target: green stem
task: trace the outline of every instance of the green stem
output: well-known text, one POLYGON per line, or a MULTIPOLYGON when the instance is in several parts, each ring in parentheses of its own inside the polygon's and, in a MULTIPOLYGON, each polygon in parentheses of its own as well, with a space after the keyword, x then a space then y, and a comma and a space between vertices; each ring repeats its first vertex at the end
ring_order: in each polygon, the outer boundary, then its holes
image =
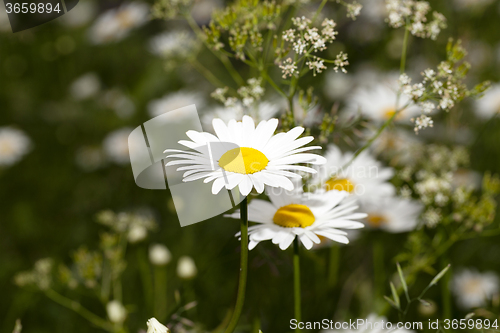
POLYGON ((384 296, 384 260, 383 245, 378 239, 374 241, 373 248, 373 258, 374 274, 374 278, 375 294, 379 297, 384 296))
POLYGON ((139 268, 140 275, 143 287, 143 291, 145 296, 145 300, 148 308, 147 311, 151 311, 151 304, 153 304, 153 289, 151 275, 150 267, 147 260, 147 250, 144 246, 136 251, 136 256, 139 268))
POLYGON ((213 85, 222 88, 226 86, 215 76, 215 75, 199 62, 195 59, 193 58, 191 59, 190 60, 190 64, 201 74, 213 85))
POLYGON ((407 47, 409 38, 409 34, 410 30, 409 30, 408 26, 405 26, 405 31, 403 43, 402 54, 400 64, 400 74, 403 74, 405 70, 406 59, 407 55, 407 47))
POLYGON ((244 304, 246 287, 248 268, 248 199, 246 196, 240 204, 240 215, 241 221, 240 225, 241 229, 241 248, 240 267, 239 282, 237 298, 235 308, 228 326, 225 331, 225 333, 232 333, 235 329, 242 312, 243 306, 244 304))
MULTIPOLYGON (((450 272, 449 272, 439 280, 443 305, 443 318, 448 318, 452 319, 451 302, 452 302, 451 297, 450 289, 449 288, 450 272)), ((442 255, 440 259, 441 263, 440 263, 443 270, 447 266, 449 262, 446 255, 442 255)))
MULTIPOLYGON (((297 322, 301 322, 301 291, 300 272, 300 268, 299 245, 299 240, 297 236, 294 240, 294 253, 293 257, 294 273, 294 308, 295 318, 297 322)), ((297 326, 295 332, 302 332, 297 326)))
POLYGON ((74 301, 62 295, 51 289, 45 290, 45 295, 57 303, 77 313, 84 318, 96 326, 110 332, 114 331, 113 325, 108 322, 90 311, 82 306, 79 302, 74 301))
POLYGON ((241 86, 246 85, 240 74, 236 70, 231 63, 229 59, 226 55, 217 52, 210 47, 206 41, 204 34, 197 24, 193 18, 190 13, 185 13, 183 15, 190 26, 197 36, 204 44, 223 64, 226 69, 238 85, 241 86))
POLYGON ((312 19, 312 22, 313 24, 321 12, 323 8, 326 4, 328 0, 323 0, 315 13, 312 19))
POLYGON ((155 310, 154 312, 157 319, 161 322, 165 321, 167 318, 167 272, 165 264, 164 266, 154 266, 154 296, 155 300, 154 304, 155 310))
POLYGON ((339 267, 340 263, 340 247, 336 245, 332 245, 330 249, 329 261, 328 278, 328 286, 329 288, 333 288, 336 286, 338 278, 339 267))

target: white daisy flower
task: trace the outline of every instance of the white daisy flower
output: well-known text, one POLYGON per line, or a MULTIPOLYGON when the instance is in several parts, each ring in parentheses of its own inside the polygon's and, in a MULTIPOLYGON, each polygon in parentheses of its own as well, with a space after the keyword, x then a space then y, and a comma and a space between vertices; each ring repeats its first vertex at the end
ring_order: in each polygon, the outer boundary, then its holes
POLYGON ((487 300, 490 300, 499 293, 499 278, 495 273, 489 272, 481 273, 471 269, 464 269, 455 274, 451 283, 451 288, 457 298, 458 303, 462 308, 467 309, 484 306, 486 305, 487 300))
POLYGON ((382 196, 391 196, 395 194, 395 187, 388 181, 394 176, 394 170, 389 167, 383 167, 382 164, 373 158, 368 151, 362 152, 348 167, 344 166, 352 159, 353 153, 349 152, 343 154, 336 145, 329 145, 325 156, 327 161, 325 165, 320 167, 319 177, 321 182, 325 184, 326 189, 332 190, 334 189, 351 193, 360 198, 363 202, 372 198, 378 199, 382 196))
MULTIPOLYGON (((250 202, 248 209, 248 220, 260 224, 249 227, 249 250, 253 249, 260 241, 271 240, 283 250, 288 248, 297 236, 307 249, 311 249, 313 245, 321 243, 320 236, 345 244, 349 243, 346 232, 339 229, 354 229, 363 228, 363 224, 354 220, 366 217, 365 213, 353 213, 357 208, 354 200, 342 201, 350 195, 344 191, 328 191, 320 190, 313 193, 304 193, 299 185, 294 191, 285 191, 281 190, 274 193, 273 189, 267 190, 271 202, 255 199, 250 202)), ((226 216, 236 219, 240 218, 239 211, 226 216)), ((240 236, 239 232, 236 236, 240 236)))
POLYGON ((195 104, 198 110, 204 106, 205 102, 204 98, 198 93, 186 91, 181 90, 164 96, 165 97, 151 101, 148 105, 148 112, 151 117, 156 117, 170 111, 174 110, 190 105, 195 104))
POLYGON ((196 40, 192 33, 184 30, 177 30, 175 31, 171 31, 165 32, 153 37, 150 41, 150 51, 154 54, 163 58, 184 58, 190 55, 193 50, 197 45, 196 40))
POLYGON ((29 152, 31 144, 31 141, 26 135, 23 131, 9 127, 0 127, 0 166, 9 166, 14 164, 21 160, 21 158, 29 152))
POLYGON ((131 30, 144 24, 149 18, 149 7, 147 4, 139 2, 123 3, 120 7, 106 11, 95 21, 89 32, 89 39, 95 44, 101 44, 119 41, 127 37, 131 30))
POLYGON ((401 233, 414 230, 418 224, 418 218, 423 209, 423 205, 415 201, 396 197, 384 197, 372 201, 363 205, 363 211, 369 214, 365 220, 366 225, 371 228, 378 229, 391 233, 401 233))
POLYGON ((230 191, 237 186, 242 195, 247 196, 255 186, 257 193, 263 193, 265 185, 291 190, 295 187, 289 178, 302 178, 298 175, 289 171, 301 171, 311 173, 317 173, 314 169, 305 166, 293 165, 299 163, 324 164, 326 159, 318 155, 304 152, 322 148, 318 146, 302 147, 315 139, 311 136, 298 139, 305 129, 301 127, 296 127, 286 133, 274 134, 278 124, 278 119, 262 120, 256 128, 252 117, 244 116, 241 122, 230 120, 227 125, 220 119, 213 119, 213 127, 217 136, 205 132, 189 131, 185 134, 193 141, 182 140, 178 143, 196 151, 195 152, 167 149, 165 153, 177 153, 166 157, 180 158, 169 162, 165 166, 182 165, 177 171, 185 171, 183 181, 194 181, 203 178, 205 183, 213 181, 212 193, 217 194, 224 187, 230 191), (212 146, 219 148, 215 150, 212 146))
POLYGON ((114 131, 107 135, 103 142, 103 149, 106 156, 112 161, 118 164, 126 164, 130 163, 130 160, 128 146, 128 138, 133 129, 129 128, 123 128, 118 130, 114 131))
MULTIPOLYGON (((218 107, 211 110, 207 113, 202 116, 202 124, 204 128, 210 128, 214 118, 218 118, 225 122, 229 122, 232 118, 238 121, 241 120, 244 115, 244 111, 243 107, 239 106, 233 107, 218 107)), ((277 103, 266 102, 262 102, 257 104, 254 108, 250 108, 249 112, 248 112, 250 116, 258 121, 263 120, 269 119, 276 116, 281 110, 281 106, 277 103)))
POLYGON ((475 103, 476 114, 481 118, 486 120, 490 118, 496 114, 500 113, 500 84, 495 84, 490 87, 485 93, 483 97, 477 100, 475 103))
POLYGON ((167 327, 160 323, 157 319, 153 317, 148 320, 147 323, 148 328, 147 333, 169 333, 170 331, 167 327))
MULTIPOLYGON (((394 115, 396 111, 397 90, 393 89, 387 85, 379 83, 368 87, 361 87, 355 90, 351 96, 347 99, 347 111, 350 113, 355 113, 359 112, 365 117, 377 123, 384 122, 394 115)), ((418 114, 418 108, 411 106, 396 116, 396 121, 409 120, 413 115, 418 114)), ((400 94, 399 105, 403 106, 410 102, 410 97, 403 94, 400 94)))

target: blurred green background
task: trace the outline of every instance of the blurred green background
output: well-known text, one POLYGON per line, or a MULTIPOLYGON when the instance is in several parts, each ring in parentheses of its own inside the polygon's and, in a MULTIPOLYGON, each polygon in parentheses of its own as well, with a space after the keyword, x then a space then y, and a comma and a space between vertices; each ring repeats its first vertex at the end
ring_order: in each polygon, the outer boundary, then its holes
MULTIPOLYGON (((30 269, 36 260, 47 256, 68 264, 72 252, 82 245, 97 249, 99 233, 104 229, 95 222, 97 213, 104 209, 123 211, 146 208, 153 213, 160 227, 149 235, 147 241, 130 245, 126 256, 128 272, 124 281, 124 305, 133 305, 127 324, 133 332, 145 327, 146 320, 152 316, 151 304, 146 303, 138 269, 139 260, 145 260, 149 242, 164 243, 173 254, 173 262, 168 265, 168 305, 173 308, 175 290, 179 291, 183 302, 197 301, 198 305, 185 316, 211 330, 220 323, 235 300, 239 257, 239 243, 234 235, 238 230, 238 221, 218 218, 181 228, 173 211, 168 191, 143 190, 135 185, 129 163, 119 164, 101 155, 85 155, 81 150, 89 147, 100 148, 109 133, 125 127, 134 128, 150 118, 147 110, 148 102, 183 88, 202 93, 207 101, 214 87, 185 63, 179 63, 176 69, 165 71, 163 60, 149 52, 149 39, 160 32, 186 26, 182 21, 164 22, 153 20, 134 30, 123 40, 97 45, 88 41, 89 28, 100 13, 120 5, 119 1, 81 1, 75 10, 84 3, 90 3, 94 11, 87 22, 74 26, 61 18, 38 27, 14 34, 4 27, 0 34, 0 126, 12 126, 25 132, 32 142, 30 152, 16 165, 0 167, 0 331, 11 332, 16 318, 21 318, 25 332, 93 332, 98 330, 79 316, 47 299, 42 293, 20 288, 12 284, 16 272, 30 269), (79 98, 70 92, 75 79, 93 72, 100 86, 89 98, 79 98), (175 274, 176 260, 183 255, 192 256, 198 268, 197 278, 183 282, 175 274), (132 102, 134 111, 124 115, 116 112, 107 100, 109 91, 119 91, 132 102)), ((303 317, 312 320, 331 318, 335 312, 341 319, 357 318, 374 308, 371 261, 372 239, 381 238, 387 245, 385 263, 388 277, 395 269, 393 258, 404 246, 406 236, 371 233, 340 249, 340 270, 337 285, 327 286, 327 263, 331 255, 328 247, 308 252, 303 259, 303 317)), ((473 67, 469 80, 474 84, 481 80, 500 81, 500 1, 480 1, 468 7, 461 1, 432 1, 432 6, 447 16, 449 26, 436 41, 411 39, 408 68, 417 72, 423 68, 422 63, 434 65, 443 58, 448 36, 462 39, 473 67)), ((242 322, 252 324, 252 318, 260 317, 264 332, 283 332, 293 314, 291 250, 282 252, 268 241, 250 253, 250 271, 247 302, 242 322)), ((390 51, 401 41, 403 31, 391 29, 369 16, 350 23, 331 3, 330 16, 339 20, 339 40, 350 56, 349 76, 367 66, 384 71, 398 70, 399 54, 390 51)), ((478 121, 473 115, 472 104, 467 102, 459 106, 461 123, 475 138, 466 143, 471 152, 471 168, 481 173, 488 171, 500 173, 500 117, 486 123, 478 121)), ((449 256, 454 266, 474 266, 481 270, 499 270, 500 237, 461 242, 450 251, 449 256)), ((105 317, 105 308, 80 290, 63 292, 105 317)), ((442 133, 436 128, 422 135, 426 141, 453 144, 455 139, 442 133)), ((328 108, 334 103, 321 93, 328 88, 325 74, 314 79, 322 103, 328 108)), ((199 60, 209 66, 219 66, 207 51, 201 51, 199 60)), ((440 306, 440 290, 434 289, 427 296, 440 306)), ((408 319, 423 320, 428 319, 414 308, 408 319)), ((421 290, 433 277, 424 275, 415 290, 421 290)), ((453 315, 459 318, 465 314, 453 305, 453 315)), ((219 77, 224 81, 230 80, 221 67, 219 77)))

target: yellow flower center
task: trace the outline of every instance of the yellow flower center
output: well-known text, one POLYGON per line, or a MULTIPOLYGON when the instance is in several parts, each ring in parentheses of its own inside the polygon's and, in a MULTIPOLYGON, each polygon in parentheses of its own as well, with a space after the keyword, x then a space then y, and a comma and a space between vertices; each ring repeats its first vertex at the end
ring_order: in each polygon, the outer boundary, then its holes
POLYGON ((8 142, 1 142, 0 140, 0 153, 7 155, 10 154, 14 153, 14 149, 12 145, 8 142))
POLYGON ((370 226, 377 228, 386 223, 387 223, 387 221, 385 217, 381 215, 374 214, 372 215, 368 215, 367 220, 370 226))
POLYGON ((315 218, 312 212, 307 206, 299 204, 290 204, 282 207, 277 210, 273 218, 273 222, 277 225, 288 228, 297 227, 305 228, 311 225, 315 222, 315 218))
POLYGON ((384 111, 384 118, 387 119, 391 118, 396 112, 397 111, 393 108, 389 108, 384 111))
POLYGON ((269 162, 267 158, 263 153, 258 150, 251 148, 244 147, 240 148, 235 148, 228 151, 221 156, 218 163, 220 167, 229 172, 244 174, 252 174, 261 171, 266 167, 269 162))
POLYGON ((345 191, 351 193, 354 191, 355 186, 350 180, 346 178, 342 179, 333 179, 333 178, 325 182, 326 189, 327 191, 336 190, 341 191, 345 191))

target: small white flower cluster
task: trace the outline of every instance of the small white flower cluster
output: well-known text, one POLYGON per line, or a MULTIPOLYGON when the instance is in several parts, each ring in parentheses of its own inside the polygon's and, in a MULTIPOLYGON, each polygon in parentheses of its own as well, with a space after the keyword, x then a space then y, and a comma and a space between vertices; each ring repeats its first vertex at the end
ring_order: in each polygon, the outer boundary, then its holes
MULTIPOLYGON (((283 32, 282 39, 286 42, 291 44, 291 49, 298 55, 303 55, 307 60, 305 64, 312 70, 314 76, 327 68, 325 64, 326 60, 316 56, 312 56, 310 53, 327 50, 327 43, 332 43, 338 33, 335 29, 337 23, 333 20, 325 18, 321 25, 321 30, 315 27, 311 27, 311 20, 303 16, 291 19, 295 28, 289 29, 283 32)), ((285 79, 294 75, 298 75, 297 67, 297 62, 290 57, 280 63, 279 67, 282 71, 282 77, 285 79)), ((346 53, 340 53, 334 62, 336 66, 333 70, 337 71, 340 67, 344 71, 343 66, 348 65, 346 53)))
POLYGON ((343 73, 347 73, 347 71, 345 68, 345 66, 349 65, 348 59, 348 55, 345 53, 341 51, 336 57, 335 61, 334 62, 335 65, 333 69, 336 73, 340 69, 343 73))
POLYGON ((97 217, 98 222, 109 227, 117 233, 126 233, 128 241, 131 243, 136 243, 146 238, 148 231, 153 230, 157 227, 157 225, 153 217, 146 213, 127 213, 123 212, 117 214, 109 210, 107 210, 99 213, 97 217))
POLYGON ((419 181, 415 184, 416 191, 420 196, 422 202, 428 205, 434 202, 437 206, 442 207, 448 203, 450 198, 452 187, 452 173, 447 173, 441 176, 435 175, 437 174, 427 172, 422 170, 421 172, 417 173, 417 177, 419 181))
POLYGON ((251 78, 247 80, 247 86, 240 87, 237 91, 239 97, 227 97, 228 87, 221 88, 217 88, 211 95, 212 98, 223 103, 225 107, 230 108, 236 108, 249 107, 256 104, 261 99, 265 92, 265 90, 262 86, 262 78, 251 78))
POLYGON ((279 65, 279 67, 282 71, 282 78, 285 79, 288 77, 292 77, 297 70, 297 66, 296 62, 293 61, 292 58, 287 58, 286 60, 279 65))
MULTIPOLYGON (((414 103, 418 104, 424 114, 412 119, 415 124, 415 133, 422 129, 433 126, 433 119, 428 115, 437 109, 448 111, 455 106, 456 103, 469 95, 466 86, 461 82, 463 68, 454 69, 454 64, 449 61, 442 61, 438 66, 436 71, 429 68, 422 72, 423 81, 412 85, 412 80, 406 74, 402 74, 399 79, 399 83, 402 93, 411 97, 414 103), (436 104, 430 100, 435 100, 436 104)), ((462 66, 468 69, 468 63, 463 63, 462 66)))
POLYGON ((430 5, 427 1, 409 0, 386 0, 386 7, 389 14, 386 20, 391 27, 396 28, 404 26, 408 23, 407 29, 415 36, 423 38, 430 38, 435 40, 439 34, 441 30, 447 28, 446 19, 442 14, 435 11, 432 14, 432 20, 429 21, 427 17, 431 9, 430 5))
POLYGON ((356 20, 357 16, 359 16, 362 8, 363 6, 355 1, 354 2, 346 5, 347 9, 347 17, 353 19, 351 20, 356 20))
POLYGON ((19 273, 14 277, 14 283, 18 286, 22 287, 30 285, 34 285, 41 290, 46 290, 50 288, 52 281, 51 273, 55 264, 51 258, 46 258, 38 260, 35 264, 33 271, 27 271, 19 273))

